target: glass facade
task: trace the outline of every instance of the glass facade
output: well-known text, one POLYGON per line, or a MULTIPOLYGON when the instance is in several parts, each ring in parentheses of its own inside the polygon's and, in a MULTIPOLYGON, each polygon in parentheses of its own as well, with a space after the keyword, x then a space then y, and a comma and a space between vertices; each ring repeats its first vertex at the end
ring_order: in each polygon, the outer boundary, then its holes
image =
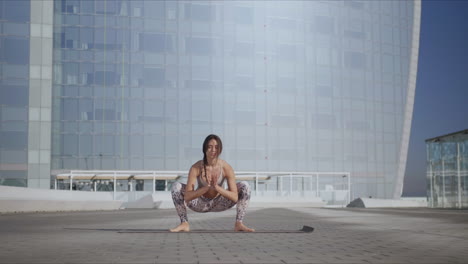
POLYGON ((439 208, 468 208, 468 130, 464 130, 459 132, 431 139, 426 140, 427 160, 427 194, 430 207, 439 208))
POLYGON ((29 129, 28 122, 29 90, 30 30, 30 1, 0 1, 0 118, 0 185, 23 186, 27 186, 28 156, 28 133, 29 129))
POLYGON ((203 139, 210 133, 219 134, 225 145, 223 158, 229 161, 236 171, 351 171, 353 197, 367 196, 389 198, 401 195, 414 93, 419 33, 420 1, 230 1, 62 0, 53 2, 53 50, 51 155, 50 166, 53 171, 78 169, 85 170, 186 170, 202 156, 201 147, 203 139))

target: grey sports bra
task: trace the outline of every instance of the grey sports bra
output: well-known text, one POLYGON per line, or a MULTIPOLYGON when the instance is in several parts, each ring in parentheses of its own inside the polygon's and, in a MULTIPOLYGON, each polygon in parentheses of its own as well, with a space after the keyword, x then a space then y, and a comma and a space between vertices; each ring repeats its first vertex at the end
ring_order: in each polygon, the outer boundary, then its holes
MULTIPOLYGON (((203 172, 203 169, 202 172, 197 178, 198 188, 203 187, 208 185, 208 183, 204 180, 202 176, 203 172)), ((220 186, 223 186, 225 179, 224 175, 223 174, 223 169, 221 166, 220 174, 218 178, 218 182, 216 183, 220 186)))

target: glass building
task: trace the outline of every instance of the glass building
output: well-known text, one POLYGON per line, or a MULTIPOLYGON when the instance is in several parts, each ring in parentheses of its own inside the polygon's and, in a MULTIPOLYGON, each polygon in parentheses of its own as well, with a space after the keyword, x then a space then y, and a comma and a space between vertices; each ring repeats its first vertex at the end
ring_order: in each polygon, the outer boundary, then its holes
POLYGON ((52 76, 52 50, 53 10, 51 1, 33 1, 23 0, 21 1, 0 1, 0 184, 4 185, 23 186, 50 188, 51 144, 52 76))
POLYGON ((426 140, 427 162, 427 184, 428 206, 436 208, 468 208, 468 130, 464 130, 458 132, 426 140))
POLYGON ((0 171, 2 181, 30 187, 49 187, 51 173, 63 170, 186 170, 201 157, 202 140, 211 132, 220 135, 225 145, 223 156, 238 171, 351 171, 353 197, 399 198, 402 192, 414 98, 417 67, 421 5, 420 1, 162 1, 137 0, 63 0, 59 1, 1 1, 1 59, 2 102, 0 171), (23 13, 21 21, 14 21, 12 10, 23 13), (8 98, 23 98, 18 102, 8 98))

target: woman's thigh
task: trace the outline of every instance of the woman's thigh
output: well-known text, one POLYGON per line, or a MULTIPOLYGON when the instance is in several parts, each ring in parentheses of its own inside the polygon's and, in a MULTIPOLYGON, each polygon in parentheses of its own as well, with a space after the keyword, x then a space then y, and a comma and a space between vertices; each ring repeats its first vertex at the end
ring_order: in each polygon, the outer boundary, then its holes
POLYGON ((222 196, 218 196, 220 197, 215 198, 213 202, 213 204, 210 211, 213 212, 217 212, 224 211, 231 208, 235 205, 236 205, 236 202, 234 202, 222 196))
POLYGON ((192 200, 191 201, 186 203, 187 207, 196 212, 210 212, 210 210, 212 206, 212 201, 207 199, 199 198, 192 200))

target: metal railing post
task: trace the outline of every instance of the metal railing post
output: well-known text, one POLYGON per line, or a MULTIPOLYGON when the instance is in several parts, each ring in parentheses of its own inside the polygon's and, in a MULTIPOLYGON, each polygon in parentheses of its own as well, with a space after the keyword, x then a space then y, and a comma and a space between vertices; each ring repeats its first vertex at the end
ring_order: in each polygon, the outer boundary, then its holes
POLYGON ((290 173, 289 176, 289 181, 290 183, 289 186, 290 184, 289 189, 289 196, 292 196, 292 173, 290 173))
POLYGON ((156 186, 155 171, 153 171, 153 180, 152 178, 153 182, 153 188, 151 189, 153 189, 152 193, 154 194, 155 192, 156 186))
POLYGON ((116 178, 116 173, 114 170, 113 180, 114 178, 113 189, 113 200, 116 200, 116 189, 117 185, 116 178))
POLYGON ((302 189, 301 187, 302 193, 304 196, 305 194, 305 178, 303 174, 302 176, 302 184, 301 185, 302 189))
POLYGON ((433 162, 429 161, 429 174, 430 190, 430 195, 431 199, 430 201, 431 207, 434 207, 434 198, 433 191, 434 193, 433 174, 432 163, 433 162))
POLYGON ((72 191, 73 177, 73 171, 71 171, 70 174, 70 191, 72 191))
POLYGON ((347 174, 348 180, 348 205, 351 201, 351 174, 349 173, 347 174))
POLYGON ((280 180, 280 191, 282 197, 283 191, 283 176, 278 176, 280 180))
POLYGON ((320 197, 319 190, 319 175, 317 172, 316 177, 316 196, 319 197, 320 197))
POLYGON ((277 176, 276 179, 276 188, 277 194, 280 190, 280 177, 277 176))
MULTIPOLYGON (((310 175, 309 179, 310 181, 310 191, 312 194, 313 190, 313 175, 314 174, 310 175)), ((317 198, 317 195, 316 196, 317 198)))
POLYGON ((256 171, 255 176, 255 196, 258 196, 258 174, 256 171))
POLYGON ((442 174, 441 172, 442 178, 442 188, 443 188, 442 193, 443 197, 442 202, 443 209, 444 208, 446 207, 445 202, 446 198, 445 185, 445 163, 443 158, 442 161, 442 174))
POLYGON ((461 191, 462 193, 461 187, 461 183, 460 166, 460 158, 461 160, 460 151, 460 146, 458 141, 457 143, 457 168, 458 188, 458 208, 462 208, 461 199, 461 191))

